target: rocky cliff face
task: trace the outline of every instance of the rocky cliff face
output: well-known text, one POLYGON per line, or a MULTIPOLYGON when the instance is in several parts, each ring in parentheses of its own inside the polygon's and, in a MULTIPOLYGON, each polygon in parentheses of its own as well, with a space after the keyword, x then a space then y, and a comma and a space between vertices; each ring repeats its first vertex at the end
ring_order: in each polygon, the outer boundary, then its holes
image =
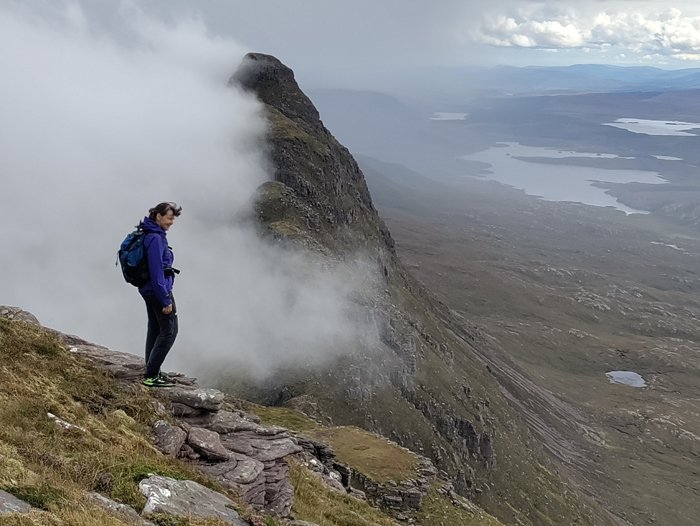
POLYGON ((335 254, 345 254, 363 245, 394 254, 393 241, 386 227, 374 208, 364 177, 357 164, 347 149, 340 145, 322 123, 318 112, 306 95, 299 89, 292 71, 273 57, 259 54, 249 54, 243 65, 229 81, 254 92, 266 103, 271 131, 269 135, 269 152, 274 171, 274 179, 285 186, 267 185, 262 188, 258 211, 274 233, 291 237, 305 238, 309 241, 318 241, 335 254))
POLYGON ((485 338, 441 304, 408 272, 396 255, 391 235, 374 208, 362 173, 350 153, 326 130, 315 107, 297 85, 292 71, 274 57, 250 53, 229 82, 254 92, 265 105, 269 122, 268 148, 275 179, 258 190, 255 212, 265 234, 335 263, 360 253, 375 262, 380 286, 357 298, 357 312, 377 328, 378 343, 362 346, 328 366, 309 367, 293 374, 281 372, 264 387, 244 393, 266 403, 292 406, 337 425, 354 424, 379 433, 416 452, 427 456, 454 481, 456 488, 508 524, 611 524, 610 519, 596 504, 566 485, 541 464, 540 446, 531 439, 524 424, 501 393, 483 358, 490 353, 485 338))

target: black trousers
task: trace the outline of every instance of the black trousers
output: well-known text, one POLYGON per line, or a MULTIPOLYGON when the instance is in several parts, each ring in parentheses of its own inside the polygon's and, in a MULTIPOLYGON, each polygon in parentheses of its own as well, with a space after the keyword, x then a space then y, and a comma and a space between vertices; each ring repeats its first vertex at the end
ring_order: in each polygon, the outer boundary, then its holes
POLYGON ((171 297, 173 309, 171 313, 166 315, 162 311, 163 307, 155 296, 144 296, 148 317, 148 326, 145 350, 146 372, 144 377, 149 378, 158 376, 161 366, 174 343, 178 332, 178 323, 177 312, 174 298, 171 292, 171 297))

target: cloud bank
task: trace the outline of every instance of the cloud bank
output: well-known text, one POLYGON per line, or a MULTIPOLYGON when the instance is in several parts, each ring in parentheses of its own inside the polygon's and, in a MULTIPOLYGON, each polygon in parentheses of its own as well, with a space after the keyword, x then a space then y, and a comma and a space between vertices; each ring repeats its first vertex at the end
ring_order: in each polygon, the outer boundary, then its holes
POLYGON ((571 9, 562 9, 558 12, 546 11, 540 6, 506 10, 496 14, 489 11, 480 17, 477 27, 470 28, 464 33, 473 41, 494 46, 548 49, 583 48, 603 50, 613 48, 639 53, 669 56, 680 59, 700 60, 700 17, 685 15, 681 10, 673 8, 660 13, 645 14, 627 9, 590 12, 582 12, 571 9))
POLYGON ((332 354, 356 336, 358 327, 347 319, 348 299, 356 283, 259 240, 255 234, 231 221, 245 206, 256 187, 268 178, 261 146, 265 128, 260 105, 252 96, 226 87, 227 80, 247 51, 231 39, 214 36, 200 20, 191 18, 167 23, 145 16, 139 9, 124 7, 110 23, 111 30, 96 26, 75 2, 54 10, 31 11, 19 5, 0 7, 0 148, 0 269, 0 304, 17 305, 36 314, 43 323, 120 350, 142 355, 147 313, 137 290, 124 282, 114 262, 120 242, 153 205, 166 200, 182 204, 183 213, 168 235, 181 273, 175 284, 181 332, 164 368, 190 370, 207 361, 227 360, 245 363, 260 374, 274 366, 290 364, 302 356, 318 359, 332 354))

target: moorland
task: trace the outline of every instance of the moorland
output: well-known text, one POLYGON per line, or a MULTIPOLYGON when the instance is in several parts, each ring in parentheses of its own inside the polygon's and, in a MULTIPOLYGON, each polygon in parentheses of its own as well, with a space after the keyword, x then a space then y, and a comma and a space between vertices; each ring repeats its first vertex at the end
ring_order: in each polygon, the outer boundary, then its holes
POLYGON ((566 479, 580 487, 629 524, 696 524, 700 515, 700 422, 700 237, 694 212, 700 204, 699 137, 643 135, 603 124, 624 118, 697 121, 698 91, 657 91, 533 93, 510 96, 494 93, 487 97, 396 98, 379 93, 326 90, 312 93, 324 120, 359 159, 375 203, 395 238, 398 255, 442 301, 480 331, 492 346, 481 356, 511 402, 527 420, 566 479), (586 153, 616 154, 620 157, 527 158, 525 162, 560 166, 564 185, 568 166, 657 171, 667 182, 657 185, 596 183, 628 207, 648 213, 628 214, 613 208, 544 200, 496 182, 483 163, 465 161, 462 156, 487 149, 502 141, 586 153), (611 382, 606 372, 635 371, 646 381, 642 388, 611 382), (435 112, 464 113, 464 119, 430 120, 435 112), (680 158, 669 162, 655 156, 680 158))

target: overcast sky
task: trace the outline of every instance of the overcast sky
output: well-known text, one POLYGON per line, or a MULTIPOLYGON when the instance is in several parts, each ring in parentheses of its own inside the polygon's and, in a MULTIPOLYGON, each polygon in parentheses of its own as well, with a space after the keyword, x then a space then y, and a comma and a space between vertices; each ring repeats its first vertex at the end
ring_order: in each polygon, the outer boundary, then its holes
MULTIPOLYGON (((152 15, 172 21, 186 17, 200 18, 213 34, 235 39, 246 49, 275 55, 295 70, 306 87, 346 85, 361 77, 366 80, 426 66, 502 65, 567 65, 581 63, 596 63, 626 65, 648 65, 674 69, 700 66, 700 3, 687 0, 551 0, 538 2, 525 0, 121 0, 70 0, 82 5, 90 17, 101 22, 105 30, 118 30, 115 14, 136 5, 152 15)), ((42 10, 67 3, 62 0, 0 0, 0 4, 34 4, 42 10)))
MULTIPOLYGON (((426 66, 499 65, 566 65, 580 63, 598 63, 628 65, 649 65, 672 69, 698 66, 700 57, 700 3, 686 0, 661 1, 657 0, 552 0, 540 2, 516 0, 148 0, 132 0, 150 13, 167 17, 200 16, 213 33, 234 38, 243 46, 252 50, 276 55, 311 84, 340 84, 349 79, 375 75, 395 70, 426 66)), ((81 0, 89 10, 104 17, 125 2, 81 0)))

